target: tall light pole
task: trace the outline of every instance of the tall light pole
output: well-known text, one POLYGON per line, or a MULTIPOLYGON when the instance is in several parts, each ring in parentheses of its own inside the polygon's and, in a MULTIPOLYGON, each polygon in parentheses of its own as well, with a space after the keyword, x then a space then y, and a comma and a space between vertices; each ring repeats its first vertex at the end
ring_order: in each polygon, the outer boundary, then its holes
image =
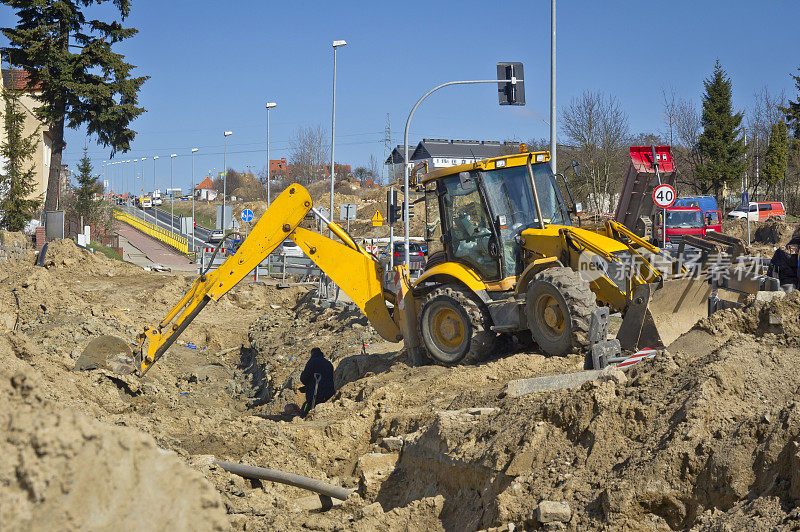
POLYGON ((550 99, 550 136, 551 170, 553 174, 557 174, 557 156, 556 152, 557 148, 556 129, 556 0, 551 0, 551 60, 550 99))
POLYGON ((142 157, 140 160, 140 164, 141 182, 142 180, 141 188, 142 196, 144 196, 144 173, 143 166, 144 162, 146 159, 146 157, 142 157))
POLYGON ((174 195, 173 172, 173 160, 178 154, 170 154, 170 189, 171 205, 171 209, 170 230, 174 232, 174 195))
POLYGON ((109 186, 108 188, 105 184, 106 179, 107 181, 106 170, 106 160, 102 161, 104 187, 106 194, 103 195, 107 195, 109 186))
MULTIPOLYGON (((129 205, 130 197, 130 193, 126 201, 126 205, 129 205)), ((131 163, 130 159, 124 162, 130 164, 131 163)), ((123 182, 124 180, 124 164, 123 166, 123 182)))
POLYGON ((195 237, 195 192, 194 155, 198 150, 198 148, 191 148, 192 168, 192 251, 194 251, 194 247, 195 245, 194 241, 195 237))
POLYGON ((270 109, 276 107, 277 104, 274 102, 266 102, 267 118, 267 126, 266 149, 266 177, 267 205, 268 208, 271 202, 270 185, 270 147, 269 143, 270 139, 270 128, 269 113, 270 109))
POLYGON ((226 212, 225 208, 226 204, 226 194, 227 172, 226 154, 227 148, 227 137, 233 134, 231 131, 224 131, 224 153, 223 176, 223 191, 222 214, 222 223, 221 223, 223 231, 227 230, 226 223, 226 212))
MULTIPOLYGON (((332 119, 331 142, 331 164, 330 168, 331 174, 330 203, 330 215, 332 221, 334 218, 334 194, 335 172, 334 146, 335 134, 335 118, 336 96, 336 62, 337 48, 346 45, 346 41, 342 40, 338 40, 332 42, 334 60, 333 65, 332 107, 332 119)), ((332 236, 332 231, 329 232, 332 236)))
POLYGON ((156 183, 156 160, 160 158, 158 156, 154 156, 153 159, 153 181, 154 185, 153 190, 154 194, 157 186, 156 183))

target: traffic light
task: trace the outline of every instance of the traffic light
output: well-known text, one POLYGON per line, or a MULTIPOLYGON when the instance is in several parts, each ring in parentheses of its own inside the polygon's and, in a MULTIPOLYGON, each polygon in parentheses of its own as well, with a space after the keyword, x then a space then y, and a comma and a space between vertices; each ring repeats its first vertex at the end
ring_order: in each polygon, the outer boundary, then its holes
POLYGON ((389 224, 393 224, 401 219, 401 206, 397 204, 398 198, 397 191, 391 190, 387 192, 387 217, 389 224))
POLYGON ((401 219, 402 215, 402 209, 401 205, 390 205, 389 208, 388 218, 390 224, 393 224, 401 219))
MULTIPOLYGON (((401 211, 401 215, 400 215, 405 222, 405 208, 404 210, 405 203, 402 203, 400 207, 401 211)), ((413 218, 414 214, 413 209, 409 209, 409 218, 413 218)))
POLYGON ((497 80, 510 80, 507 82, 498 84, 499 105, 525 105, 523 66, 521 62, 507 62, 505 63, 497 63, 497 80))

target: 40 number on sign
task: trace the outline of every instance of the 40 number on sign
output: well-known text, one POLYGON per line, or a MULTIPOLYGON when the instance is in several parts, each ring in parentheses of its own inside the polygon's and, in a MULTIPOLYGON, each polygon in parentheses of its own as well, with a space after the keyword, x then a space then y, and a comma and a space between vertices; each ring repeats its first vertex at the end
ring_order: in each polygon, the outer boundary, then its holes
POLYGON ((653 200, 656 205, 661 208, 667 208, 673 205, 676 199, 676 191, 670 184, 663 184, 656 187, 653 192, 653 200))

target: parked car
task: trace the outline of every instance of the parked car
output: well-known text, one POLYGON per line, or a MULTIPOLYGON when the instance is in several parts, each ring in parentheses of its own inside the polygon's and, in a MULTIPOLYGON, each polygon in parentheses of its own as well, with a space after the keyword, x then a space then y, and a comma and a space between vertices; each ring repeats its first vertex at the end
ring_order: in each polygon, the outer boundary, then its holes
POLYGON ((748 219, 751 221, 762 221, 773 218, 785 220, 786 212, 782 202, 750 202, 748 207, 741 205, 728 213, 727 218, 732 219, 748 219))
POLYGON ((301 248, 293 241, 290 239, 285 239, 281 245, 280 250, 280 255, 290 257, 304 257, 305 255, 301 248))
MULTIPOLYGON (((409 254, 410 264, 410 270, 416 270, 423 269, 425 265, 426 261, 423 248, 423 244, 416 242, 410 242, 409 254)), ((405 250, 404 245, 404 241, 400 241, 394 242, 393 261, 395 265, 404 261, 404 256, 405 250)), ((378 257, 382 264, 388 267, 389 261, 389 244, 380 253, 378 257)))

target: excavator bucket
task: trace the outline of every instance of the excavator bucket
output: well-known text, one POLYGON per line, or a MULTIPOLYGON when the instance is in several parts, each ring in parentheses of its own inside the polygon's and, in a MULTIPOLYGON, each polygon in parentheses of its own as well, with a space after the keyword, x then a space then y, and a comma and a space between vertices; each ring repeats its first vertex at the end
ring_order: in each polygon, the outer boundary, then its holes
POLYGON ((632 300, 627 309, 617 337, 623 350, 636 351, 646 348, 665 348, 681 335, 689 330, 701 319, 708 316, 708 301, 712 288, 706 279, 685 277, 665 280, 660 283, 641 284, 634 291, 632 300))

